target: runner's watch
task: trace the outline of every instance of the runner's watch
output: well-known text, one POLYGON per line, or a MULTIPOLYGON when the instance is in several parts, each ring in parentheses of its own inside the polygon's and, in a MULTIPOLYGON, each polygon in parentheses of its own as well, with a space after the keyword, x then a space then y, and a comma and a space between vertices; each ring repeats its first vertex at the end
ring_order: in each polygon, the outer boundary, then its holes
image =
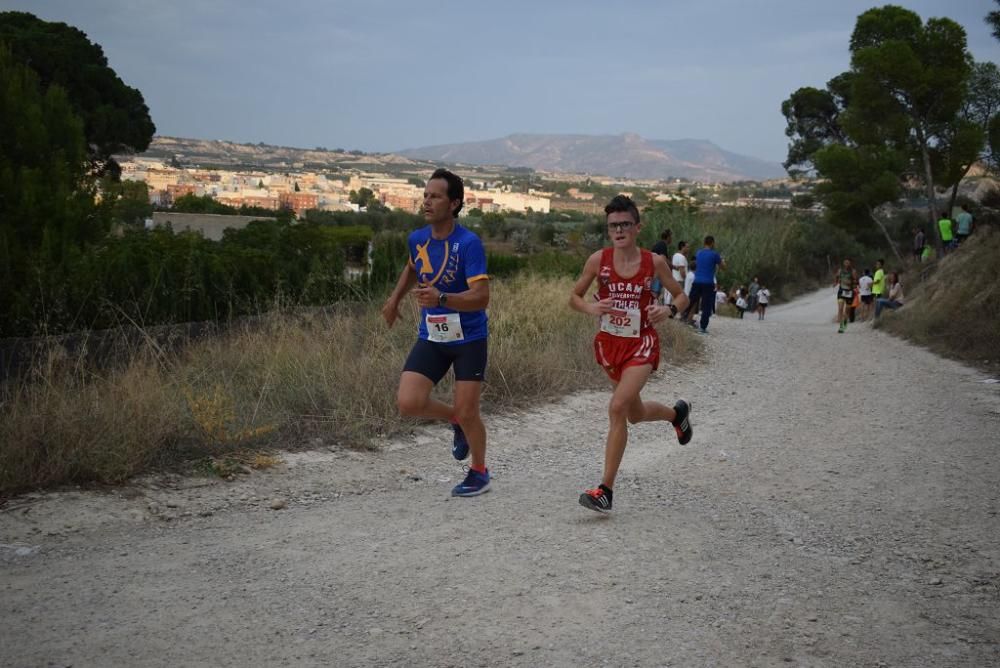
POLYGON ((446 305, 447 299, 447 293, 441 292, 439 292, 438 305, 439 307, 443 307, 446 305))

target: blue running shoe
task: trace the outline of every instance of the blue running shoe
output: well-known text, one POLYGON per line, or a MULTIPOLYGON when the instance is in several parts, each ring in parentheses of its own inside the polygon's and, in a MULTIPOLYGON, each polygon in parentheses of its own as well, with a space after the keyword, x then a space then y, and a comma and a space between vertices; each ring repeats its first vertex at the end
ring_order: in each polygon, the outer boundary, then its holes
POLYGON ((467 497, 480 495, 490 490, 490 476, 488 470, 484 473, 480 473, 471 469, 470 468, 464 481, 452 489, 452 496, 456 496, 467 497))
POLYGON ((463 430, 459 424, 455 423, 451 423, 453 431, 453 445, 452 452, 453 456, 456 460, 461 461, 467 458, 469 454, 469 445, 463 430))

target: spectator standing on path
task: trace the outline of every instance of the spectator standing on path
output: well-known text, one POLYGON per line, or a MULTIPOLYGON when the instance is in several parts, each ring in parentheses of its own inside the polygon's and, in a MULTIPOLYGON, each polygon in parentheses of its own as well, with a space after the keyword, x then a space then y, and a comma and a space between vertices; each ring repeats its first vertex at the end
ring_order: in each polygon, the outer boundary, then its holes
POLYGON ((662 256, 639 248, 636 243, 641 226, 639 210, 630 198, 618 194, 605 208, 608 231, 612 246, 596 252, 588 258, 570 296, 570 305, 575 311, 600 317, 600 328, 594 340, 595 357, 608 375, 614 387, 608 408, 609 426, 606 439, 604 467, 601 484, 580 494, 579 503, 589 509, 604 513, 611 511, 615 481, 627 443, 629 423, 660 421, 670 422, 681 445, 689 441, 693 433, 689 418, 690 406, 684 399, 678 400, 672 408, 662 403, 643 400, 640 395, 651 373, 658 368, 661 347, 654 324, 665 320, 668 314, 686 306, 686 297, 673 277, 668 263, 662 256), (654 303, 650 287, 653 275, 658 276, 675 301, 670 307, 654 303), (585 296, 596 279, 598 285, 597 300, 586 300, 585 296))
POLYGON ((852 267, 851 260, 845 258, 840 269, 834 277, 834 284, 837 288, 837 317, 839 324, 838 333, 844 333, 847 327, 849 318, 849 309, 854 300, 854 291, 858 283, 856 271, 852 267))
MULTIPOLYGON (((672 273, 674 278, 681 286, 685 285, 688 272, 688 261, 686 255, 688 247, 687 242, 682 240, 678 244, 677 250, 672 257, 670 263, 672 266, 672 273)), ((667 292, 664 297, 664 303, 668 304, 672 303, 672 296, 667 292)))
POLYGON ((885 289, 884 259, 879 258, 876 262, 876 269, 873 277, 872 290, 873 299, 876 301, 883 296, 883 293, 885 289))
POLYGON ((913 246, 913 256, 916 261, 920 261, 923 251, 925 243, 925 236, 923 230, 919 228, 914 228, 913 231, 914 235, 913 246))
POLYGON ((862 321, 868 320, 872 314, 873 302, 872 287, 873 281, 870 270, 865 268, 862 276, 858 279, 859 292, 859 296, 861 304, 861 311, 860 315, 862 321))
MULTIPOLYGON (((706 334, 709 321, 714 309, 715 298, 716 272, 717 267, 725 268, 726 264, 721 255, 714 249, 715 239, 711 234, 704 238, 704 247, 697 252, 695 259, 697 265, 691 290, 690 300, 692 305, 698 303, 701 309, 699 333, 706 334)), ((689 310, 693 307, 689 305, 689 310)))
MULTIPOLYGON (((660 238, 652 247, 651 252, 655 253, 662 256, 668 260, 668 265, 670 262, 670 247, 672 243, 672 231, 668 228, 661 233, 660 238)), ((652 285, 652 289, 657 303, 670 303, 670 298, 669 293, 663 294, 663 286, 658 277, 654 276, 652 285)))
POLYGON ((946 252, 953 249, 955 245, 952 222, 947 212, 942 212, 942 216, 938 221, 938 225, 943 245, 946 252))
POLYGON ((756 310, 757 300, 757 295, 760 288, 759 280, 758 276, 754 276, 748 287, 748 309, 752 312, 756 310))
POLYGON ((690 300, 691 291, 692 291, 695 273, 697 266, 696 260, 692 259, 689 266, 687 275, 683 286, 685 294, 689 299, 689 305, 680 315, 681 322, 689 325, 694 326, 694 317, 700 310, 700 303, 696 303, 690 300))
POLYGON ((765 314, 771 294, 764 284, 760 283, 757 295, 757 306, 758 320, 762 320, 765 319, 765 314))
POLYGON ((966 209, 964 205, 960 205, 960 212, 956 217, 956 228, 955 233, 957 242, 960 246, 970 236, 974 228, 973 217, 966 209))
POLYGON ((480 399, 487 361, 487 307, 490 295, 485 252, 480 239, 471 231, 458 224, 457 217, 464 204, 464 186, 460 177, 445 169, 437 169, 424 188, 423 213, 427 225, 411 233, 408 239, 409 257, 390 296, 382 308, 382 315, 390 328, 399 316, 399 303, 411 289, 421 310, 418 338, 404 364, 397 393, 397 405, 401 415, 451 421, 453 432, 452 455, 460 461, 471 454, 468 474, 464 481, 453 488, 452 496, 475 496, 490 490, 490 476, 486 466, 486 430, 480 415, 480 399), (431 397, 431 392, 450 369, 455 372, 453 406, 431 397))
POLYGON ((876 319, 880 316, 881 312, 884 308, 897 309, 903 305, 905 299, 899 277, 897 272, 892 272, 889 277, 889 283, 890 285, 888 298, 881 298, 876 301, 875 314, 876 319))

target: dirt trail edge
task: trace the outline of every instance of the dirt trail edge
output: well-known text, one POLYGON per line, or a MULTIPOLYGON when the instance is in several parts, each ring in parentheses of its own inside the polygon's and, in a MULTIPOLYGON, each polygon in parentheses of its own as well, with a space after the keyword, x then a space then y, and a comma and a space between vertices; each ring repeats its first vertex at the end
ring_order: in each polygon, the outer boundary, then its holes
POLYGON ((448 492, 463 473, 451 458, 446 426, 427 427, 373 455, 330 448, 285 456, 285 466, 231 482, 176 478, 143 480, 113 493, 63 492, 19 497, 0 511, 0 666, 554 665, 559 666, 987 666, 1000 662, 1000 388, 975 371, 863 326, 836 334, 834 293, 826 290, 769 311, 766 321, 713 318, 706 364, 660 370, 645 395, 671 401, 681 395, 693 401, 694 441, 683 448, 664 426, 633 426, 610 518, 580 508, 576 496, 600 478, 607 393, 584 393, 516 415, 488 418, 494 491, 477 499, 450 499, 448 492))

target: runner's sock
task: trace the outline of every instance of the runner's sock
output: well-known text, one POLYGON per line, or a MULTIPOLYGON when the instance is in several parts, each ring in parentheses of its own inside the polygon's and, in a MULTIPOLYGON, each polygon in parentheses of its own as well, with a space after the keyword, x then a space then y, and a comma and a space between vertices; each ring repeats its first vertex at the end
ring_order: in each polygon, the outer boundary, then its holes
POLYGON ((487 470, 487 468, 485 465, 481 467, 471 466, 470 464, 470 470, 475 471, 481 474, 485 474, 487 470))

